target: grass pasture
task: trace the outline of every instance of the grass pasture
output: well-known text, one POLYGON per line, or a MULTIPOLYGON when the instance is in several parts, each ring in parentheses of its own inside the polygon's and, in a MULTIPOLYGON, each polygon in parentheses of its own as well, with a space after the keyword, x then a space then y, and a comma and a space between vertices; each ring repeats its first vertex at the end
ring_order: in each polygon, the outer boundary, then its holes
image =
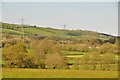
POLYGON ((7 68, 3 68, 2 71, 3 71, 2 76, 2 78, 117 78, 118 74, 117 71, 98 71, 84 70, 64 70, 60 69, 62 70, 54 69, 56 70, 44 69, 15 69, 7 68))
POLYGON ((20 32, 18 31, 6 29, 1 29, 0 27, 0 30, 4 33, 8 33, 12 35, 20 35, 20 32))
POLYGON ((86 54, 86 52, 82 52, 74 51, 65 51, 63 52, 67 55, 82 55, 86 54))

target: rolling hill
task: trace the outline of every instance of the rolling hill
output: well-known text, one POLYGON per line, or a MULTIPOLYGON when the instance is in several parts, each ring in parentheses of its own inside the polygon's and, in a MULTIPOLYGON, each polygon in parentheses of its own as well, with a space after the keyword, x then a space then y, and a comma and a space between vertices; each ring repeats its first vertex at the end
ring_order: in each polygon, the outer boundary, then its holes
POLYGON ((24 34, 26 36, 34 36, 32 35, 41 36, 55 36, 60 37, 75 38, 82 38, 82 39, 91 37, 94 38, 98 38, 107 39, 114 36, 112 36, 112 35, 100 33, 86 30, 66 30, 60 29, 46 28, 34 26, 26 25, 24 25, 22 29, 20 26, 21 25, 16 24, 2 23, 2 28, 0 28, 0 32, 1 30, 3 34, 5 33, 9 34, 13 36, 19 36, 20 34, 24 34))

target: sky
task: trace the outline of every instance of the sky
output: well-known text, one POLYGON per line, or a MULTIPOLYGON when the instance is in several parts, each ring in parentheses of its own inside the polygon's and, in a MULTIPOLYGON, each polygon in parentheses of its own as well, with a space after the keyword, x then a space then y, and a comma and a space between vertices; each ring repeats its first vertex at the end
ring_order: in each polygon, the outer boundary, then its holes
POLYGON ((119 0, 0 0, 3 2, 119 2, 119 0))
POLYGON ((7 1, 2 3, 2 20, 3 22, 16 23, 20 24, 21 21, 20 20, 22 17, 24 20, 24 24, 28 24, 40 26, 45 27, 50 27, 59 29, 63 29, 63 26, 66 25, 66 29, 76 29, 89 30, 106 33, 114 35, 118 35, 118 7, 117 2, 7 2, 7 1))

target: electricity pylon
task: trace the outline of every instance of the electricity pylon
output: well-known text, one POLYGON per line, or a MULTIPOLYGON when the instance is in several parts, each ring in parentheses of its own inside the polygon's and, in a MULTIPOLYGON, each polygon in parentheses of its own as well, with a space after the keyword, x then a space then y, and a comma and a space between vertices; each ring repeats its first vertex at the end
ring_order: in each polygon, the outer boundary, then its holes
POLYGON ((66 29, 66 25, 64 25, 64 31, 66 29))
POLYGON ((21 38, 23 38, 23 43, 24 41, 24 28, 23 30, 24 24, 24 18, 21 18, 21 26, 22 30, 20 36, 21 34, 21 38))

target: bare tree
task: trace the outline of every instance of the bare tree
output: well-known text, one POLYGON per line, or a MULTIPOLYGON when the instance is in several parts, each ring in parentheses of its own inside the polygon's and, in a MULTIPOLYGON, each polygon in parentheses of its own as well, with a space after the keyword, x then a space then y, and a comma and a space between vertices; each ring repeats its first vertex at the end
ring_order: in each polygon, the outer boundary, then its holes
POLYGON ((45 62, 46 68, 55 69, 63 69, 67 68, 67 63, 64 57, 62 56, 58 53, 53 53, 55 54, 50 55, 47 57, 45 62))

